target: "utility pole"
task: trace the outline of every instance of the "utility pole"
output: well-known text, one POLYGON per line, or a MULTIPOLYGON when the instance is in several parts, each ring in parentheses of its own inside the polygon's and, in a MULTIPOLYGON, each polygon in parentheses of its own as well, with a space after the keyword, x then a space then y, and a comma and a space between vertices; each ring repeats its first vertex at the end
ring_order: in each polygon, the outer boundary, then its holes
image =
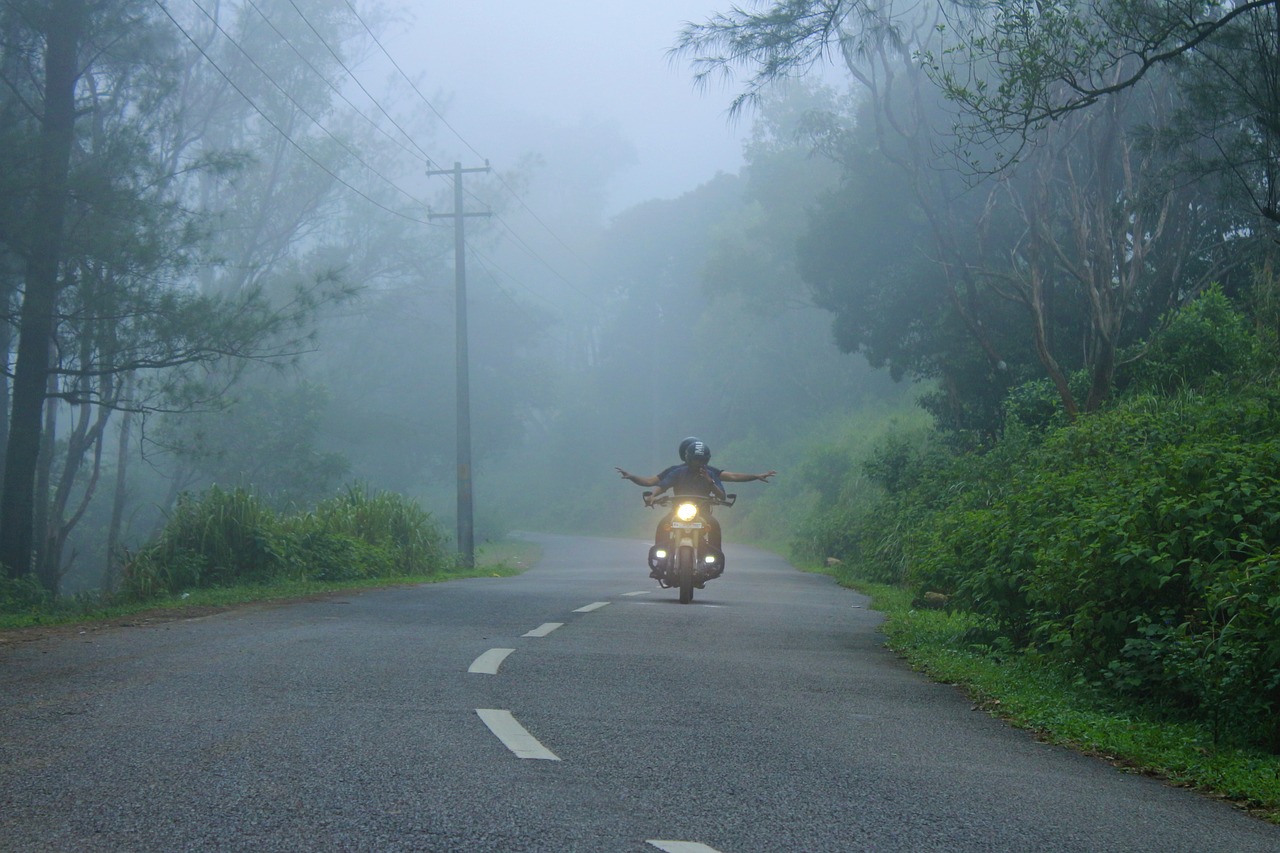
POLYGON ((457 535, 459 554, 463 567, 470 568, 474 566, 473 502, 471 468, 471 438, 465 261, 465 218, 469 216, 490 216, 488 212, 464 213, 462 179, 464 173, 487 172, 491 169, 487 161, 484 167, 464 168, 456 161, 452 170, 428 170, 427 176, 454 175, 454 213, 428 214, 429 219, 453 217, 455 230, 456 350, 457 441, 457 535))

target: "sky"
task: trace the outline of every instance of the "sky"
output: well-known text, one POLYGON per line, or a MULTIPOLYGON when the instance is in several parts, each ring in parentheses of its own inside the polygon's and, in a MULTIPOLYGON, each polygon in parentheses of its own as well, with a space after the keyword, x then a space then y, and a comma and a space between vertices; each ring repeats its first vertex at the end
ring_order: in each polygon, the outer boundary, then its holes
POLYGON ((522 155, 536 151, 540 139, 586 127, 613 126, 634 152, 629 165, 607 182, 608 208, 613 212, 650 198, 673 198, 713 178, 718 171, 736 172, 742 163, 741 141, 749 131, 749 116, 731 121, 726 113, 734 93, 719 83, 697 91, 688 63, 674 64, 666 54, 685 21, 703 22, 714 12, 727 9, 732 0, 551 0, 428 0, 412 4, 413 26, 387 40, 388 48, 404 68, 423 72, 428 89, 442 99, 441 111, 469 148, 445 131, 437 141, 448 167, 454 159, 470 167, 476 149, 498 169, 512 168, 522 155))

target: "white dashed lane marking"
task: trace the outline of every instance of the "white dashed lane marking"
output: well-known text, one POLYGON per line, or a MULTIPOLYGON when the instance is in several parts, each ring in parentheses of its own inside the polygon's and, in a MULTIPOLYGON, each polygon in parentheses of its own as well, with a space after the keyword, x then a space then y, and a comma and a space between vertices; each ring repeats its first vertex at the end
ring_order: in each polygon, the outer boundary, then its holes
POLYGON ((554 622, 548 622, 522 635, 524 637, 544 637, 564 625, 564 623, 554 622))
POLYGON ((556 761, 561 760, 532 736, 513 716, 509 710, 477 709, 476 713, 495 736, 513 753, 520 759, 538 759, 556 761))
POLYGON ((719 853, 715 849, 703 844, 695 842, 664 840, 648 840, 647 843, 667 853, 719 853))
POLYGON ((622 594, 625 597, 638 596, 651 594, 653 590, 644 590, 640 591, 635 591, 622 594))
POLYGON ((496 674, 499 667, 506 657, 516 650, 505 648, 495 648, 487 651, 474 660, 467 672, 485 674, 496 674))
POLYGON ((580 613, 584 613, 594 611, 609 605, 610 602, 604 601, 602 602, 596 602, 576 609, 571 612, 580 613))

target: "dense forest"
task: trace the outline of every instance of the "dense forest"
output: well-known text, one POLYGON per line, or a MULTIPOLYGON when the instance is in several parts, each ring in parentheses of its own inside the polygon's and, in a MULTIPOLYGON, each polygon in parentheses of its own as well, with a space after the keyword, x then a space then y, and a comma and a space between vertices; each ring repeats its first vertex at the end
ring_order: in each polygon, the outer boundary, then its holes
MULTIPOLYGON (((1206 720, 1234 738, 1280 750, 1280 540, 1280 399, 1274 391, 1280 321, 1275 259, 1280 210, 1280 22, 1275 1, 1242 4, 825 2, 799 0, 731 10, 676 35, 672 54, 702 80, 745 72, 735 107, 753 122, 741 171, 606 217, 601 190, 626 150, 607 127, 569 127, 522 163, 469 177, 468 201, 491 214, 468 225, 477 532, 483 542, 522 528, 633 534, 653 523, 614 466, 650 474, 674 462, 679 438, 695 433, 712 443, 715 464, 737 471, 781 470, 776 484, 745 487, 726 534, 791 549, 799 561, 838 561, 861 578, 908 585, 926 601, 974 616, 967 644, 1047 656, 1103 689, 1206 720)), ((385 92, 352 87, 353 69, 378 59, 389 10, 337 2, 253 2, 172 8, 138 0, 18 0, 5 6, 0 59, 0 287, 5 301, 0 536, 6 602, 92 590, 148 595, 284 571, 330 576, 447 563, 455 469, 453 228, 428 213, 450 208, 452 187, 430 181, 439 117, 413 79, 393 74, 385 92), (200 545, 211 515, 289 520, 209 554, 200 545)))

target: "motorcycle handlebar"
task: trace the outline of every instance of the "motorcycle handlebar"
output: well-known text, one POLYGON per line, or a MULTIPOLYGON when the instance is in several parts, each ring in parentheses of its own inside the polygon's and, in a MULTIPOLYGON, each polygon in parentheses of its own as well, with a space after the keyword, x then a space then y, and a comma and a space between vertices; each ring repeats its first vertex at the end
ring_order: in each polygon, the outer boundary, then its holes
POLYGON ((685 496, 663 495, 650 501, 653 491, 645 491, 642 496, 648 506, 668 506, 674 501, 686 501, 703 502, 720 506, 733 506, 737 499, 737 494, 726 494, 724 500, 714 496, 685 496))

